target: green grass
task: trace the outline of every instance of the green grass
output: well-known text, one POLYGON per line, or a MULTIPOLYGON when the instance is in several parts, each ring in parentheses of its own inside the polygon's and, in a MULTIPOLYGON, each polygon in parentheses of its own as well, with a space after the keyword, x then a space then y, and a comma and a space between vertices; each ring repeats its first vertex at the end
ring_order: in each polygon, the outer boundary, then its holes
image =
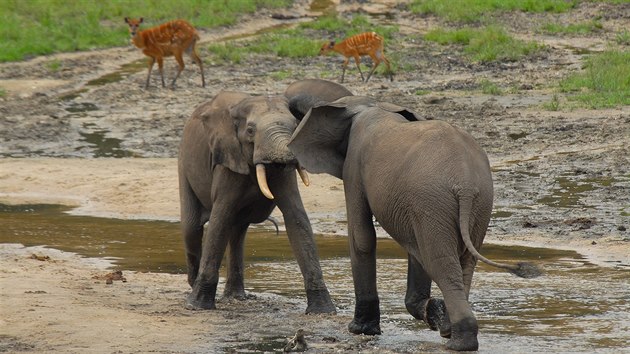
POLYGON ((503 93, 499 86, 496 84, 486 79, 482 79, 479 84, 481 89, 484 94, 493 95, 502 95, 503 93))
POLYGON ((298 26, 302 29, 307 29, 316 30, 327 34, 331 34, 333 38, 326 38, 324 39, 337 40, 342 40, 350 36, 364 32, 371 31, 375 32, 382 36, 387 40, 393 38, 391 37, 400 30, 397 26, 385 25, 378 25, 371 23, 368 17, 363 15, 358 15, 348 20, 337 17, 326 16, 318 18, 316 21, 303 23, 298 26))
POLYGON ((596 32, 602 30, 604 26, 599 22, 594 20, 592 21, 564 25, 556 23, 549 23, 545 24, 542 28, 543 31, 550 34, 587 34, 596 32))
POLYGON ((415 13, 426 14, 432 14, 450 21, 470 23, 477 22, 497 11, 519 11, 536 13, 545 12, 553 12, 558 13, 568 11, 573 8, 578 4, 579 0, 414 0, 409 5, 410 10, 415 13))
POLYGON ((512 37, 502 28, 495 26, 487 26, 480 29, 470 28, 466 28, 450 30, 439 28, 431 31, 426 34, 424 38, 429 41, 433 41, 443 45, 450 44, 464 45, 464 52, 469 56, 471 60, 479 62, 489 62, 502 60, 513 61, 534 53, 542 49, 542 46, 534 42, 521 41, 512 37))
POLYGON ((84 0, 2 0, 0 7, 0 52, 0 62, 21 60, 35 56, 59 52, 65 52, 124 45, 128 44, 128 30, 123 17, 145 17, 145 28, 182 17, 196 26, 209 28, 236 23, 239 14, 250 13, 261 7, 281 7, 289 5, 292 0, 246 0, 212 1, 186 0, 177 1, 157 0, 116 0, 106 1, 84 0))
MULTIPOLYGON (((312 57, 317 55, 322 44, 328 40, 333 39, 341 40, 348 36, 367 31, 374 31, 386 38, 386 47, 388 38, 392 38, 394 33, 398 32, 398 26, 380 26, 372 24, 368 17, 360 15, 347 20, 341 18, 325 16, 311 22, 303 23, 294 29, 280 29, 269 32, 250 40, 209 45, 208 49, 214 60, 223 63, 231 63, 238 64, 248 56, 257 54, 272 55, 285 58, 299 58, 312 57)), ((396 55, 390 58, 394 72, 396 67, 396 55)), ((376 72, 383 73, 387 71, 383 64, 376 72)), ((363 66, 362 70, 369 72, 370 69, 363 66)))
POLYGON ((5 97, 7 93, 7 92, 4 88, 0 88, 0 97, 5 97))
POLYGON ((612 50, 596 54, 594 54, 586 60, 585 66, 581 72, 571 75, 560 82, 560 92, 569 93, 567 98, 589 108, 599 108, 614 107, 622 105, 630 105, 630 62, 630 51, 623 51, 612 50))
POLYGON ((314 40, 305 36, 303 32, 299 30, 288 30, 284 29, 264 34, 253 40, 212 44, 207 47, 213 59, 223 63, 230 63, 239 64, 245 58, 250 55, 257 54, 274 55, 279 57, 292 58, 298 58, 314 56, 319 52, 320 41, 314 40))
POLYGON ((623 45, 630 45, 630 31, 626 29, 620 32, 616 35, 615 40, 618 44, 623 45))

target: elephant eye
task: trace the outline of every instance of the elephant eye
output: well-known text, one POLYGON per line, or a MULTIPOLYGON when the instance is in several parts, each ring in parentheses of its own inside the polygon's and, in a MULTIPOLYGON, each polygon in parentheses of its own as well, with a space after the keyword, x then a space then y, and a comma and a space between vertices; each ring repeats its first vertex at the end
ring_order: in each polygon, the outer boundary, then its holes
POLYGON ((246 134, 249 136, 253 136, 255 133, 256 129, 254 125, 248 125, 246 129, 246 134))

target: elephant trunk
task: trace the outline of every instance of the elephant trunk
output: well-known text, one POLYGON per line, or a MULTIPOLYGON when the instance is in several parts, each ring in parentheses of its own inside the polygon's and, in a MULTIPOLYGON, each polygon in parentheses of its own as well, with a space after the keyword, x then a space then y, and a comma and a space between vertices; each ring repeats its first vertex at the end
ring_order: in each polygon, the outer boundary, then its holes
POLYGON ((262 193, 269 199, 275 199, 268 186, 266 172, 265 164, 275 164, 295 167, 303 183, 307 186, 310 184, 309 178, 305 170, 299 166, 296 157, 287 147, 294 127, 289 126, 286 124, 281 124, 275 123, 274 126, 262 130, 265 132, 255 144, 253 160, 256 167, 256 176, 259 187, 262 193))

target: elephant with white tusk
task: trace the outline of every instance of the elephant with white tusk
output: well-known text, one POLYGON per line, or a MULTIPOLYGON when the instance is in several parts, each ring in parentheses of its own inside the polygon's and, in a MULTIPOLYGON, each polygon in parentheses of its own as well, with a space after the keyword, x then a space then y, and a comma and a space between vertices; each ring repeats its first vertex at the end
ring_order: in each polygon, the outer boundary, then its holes
POLYGON ((287 98, 283 96, 251 96, 244 93, 222 91, 211 100, 198 106, 185 126, 179 152, 178 166, 182 229, 188 268, 188 281, 193 290, 187 299, 187 307, 195 309, 213 309, 219 277, 219 268, 225 252, 229 245, 229 255, 224 297, 245 298, 243 248, 248 225, 265 221, 276 206, 281 210, 292 249, 303 274, 307 300, 306 313, 336 313, 322 275, 317 250, 309 220, 300 197, 296 176, 297 169, 305 184, 309 184, 306 172, 299 167, 296 159, 286 146, 299 121, 289 111, 287 98))
POLYGON ((344 180, 352 271, 356 297, 354 318, 348 327, 353 334, 381 334, 379 301, 376 284, 376 235, 372 217, 408 252, 407 293, 405 299, 406 308, 414 317, 424 320, 430 327, 449 339, 446 346, 454 351, 478 350, 478 326, 468 300, 475 264, 478 259, 497 267, 505 268, 522 277, 533 277, 540 274, 535 266, 528 264, 509 265, 493 262, 477 253, 484 239, 492 211, 493 187, 491 172, 486 154, 468 133, 445 122, 423 119, 405 108, 364 97, 354 96, 342 98, 333 102, 316 104, 309 110, 292 136, 289 148, 308 171, 314 173, 327 173, 344 180), (429 297, 433 280, 443 293, 444 300, 429 297))

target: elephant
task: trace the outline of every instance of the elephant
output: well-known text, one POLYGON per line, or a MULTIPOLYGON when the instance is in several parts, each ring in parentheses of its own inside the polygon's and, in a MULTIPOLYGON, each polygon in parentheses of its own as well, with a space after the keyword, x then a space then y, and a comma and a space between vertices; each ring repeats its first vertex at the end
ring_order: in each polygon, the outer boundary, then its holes
POLYGON ((296 157, 287 149, 287 144, 298 122, 289 111, 287 98, 283 96, 253 96, 239 92, 221 91, 212 99, 199 105, 185 125, 179 149, 178 166, 182 230, 188 269, 188 283, 193 288, 187 299, 187 307, 193 309, 214 309, 221 261, 229 244, 229 252, 224 297, 245 299, 243 248, 247 228, 250 224, 265 221, 276 206, 282 211, 289 240, 303 276, 307 300, 306 313, 335 313, 336 309, 324 281, 312 229, 298 190, 296 168, 307 185, 309 177, 298 167, 296 157))
POLYGON ((306 79, 295 82, 288 86, 284 93, 285 97, 289 100, 289 107, 291 112, 297 119, 301 120, 306 112, 314 105, 321 101, 325 101, 330 102, 342 97, 353 95, 351 91, 339 84, 327 80, 319 79, 306 79))
POLYGON ((408 255, 408 272, 405 305, 411 315, 426 322, 430 327, 449 339, 446 345, 450 350, 478 350, 478 324, 468 301, 473 272, 478 259, 495 266, 507 269, 522 277, 539 276, 539 270, 529 262, 516 265, 495 263, 479 254, 491 216, 493 200, 493 184, 488 158, 470 134, 444 121, 423 119, 413 112, 393 104, 380 102, 368 97, 350 96, 331 102, 318 103, 308 111, 293 134, 289 146, 301 165, 311 173, 327 173, 344 181, 351 263, 356 299, 354 316, 348 327, 351 333, 371 335, 380 334, 380 311, 376 283, 376 238, 373 216, 393 239, 405 249, 408 255), (444 300, 430 297, 431 281, 435 281, 443 294, 444 300))

